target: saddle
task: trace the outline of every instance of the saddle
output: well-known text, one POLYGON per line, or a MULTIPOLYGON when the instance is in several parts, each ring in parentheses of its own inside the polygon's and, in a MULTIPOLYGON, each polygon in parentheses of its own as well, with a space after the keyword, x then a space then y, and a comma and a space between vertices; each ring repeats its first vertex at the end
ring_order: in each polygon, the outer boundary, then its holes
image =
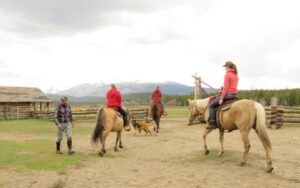
POLYGON ((119 113, 117 108, 113 107, 108 107, 111 109, 115 111, 118 117, 123 118, 123 115, 120 113, 119 113))
MULTIPOLYGON (((229 98, 225 100, 221 106, 219 106, 218 110, 217 108, 217 113, 216 120, 218 127, 221 127, 220 116, 221 112, 224 112, 230 109, 234 102, 238 101, 238 98, 236 97, 232 97, 234 98, 229 98)), ((229 132, 231 132, 230 130, 229 132)))
POLYGON ((226 111, 230 109, 233 103, 237 101, 239 99, 237 97, 233 97, 233 98, 226 99, 223 104, 222 104, 218 110, 219 111, 226 111))

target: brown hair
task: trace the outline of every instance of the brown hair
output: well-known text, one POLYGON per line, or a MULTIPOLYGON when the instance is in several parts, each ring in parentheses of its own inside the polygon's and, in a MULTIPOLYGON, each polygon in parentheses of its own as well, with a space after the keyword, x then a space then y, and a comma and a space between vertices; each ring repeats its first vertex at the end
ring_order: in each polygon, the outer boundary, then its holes
POLYGON ((233 62, 229 61, 226 61, 224 67, 228 67, 234 70, 235 73, 238 74, 238 71, 236 66, 233 62))

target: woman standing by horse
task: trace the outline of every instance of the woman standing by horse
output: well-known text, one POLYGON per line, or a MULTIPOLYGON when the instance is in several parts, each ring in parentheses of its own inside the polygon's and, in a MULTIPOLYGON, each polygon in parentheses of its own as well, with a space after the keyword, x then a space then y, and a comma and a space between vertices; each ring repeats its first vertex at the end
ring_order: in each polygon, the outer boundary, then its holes
POLYGON ((126 131, 130 131, 130 128, 128 120, 128 114, 122 107, 122 97, 120 93, 114 84, 112 84, 111 87, 110 91, 108 91, 107 96, 107 108, 103 108, 98 110, 96 120, 96 125, 91 139, 93 143, 97 143, 100 141, 102 145, 102 149, 99 153, 100 156, 102 156, 106 153, 105 144, 106 139, 110 132, 117 132, 117 136, 115 146, 115 151, 118 151, 118 145, 119 143, 119 148, 123 148, 121 137, 121 134, 123 130, 123 127, 126 131))

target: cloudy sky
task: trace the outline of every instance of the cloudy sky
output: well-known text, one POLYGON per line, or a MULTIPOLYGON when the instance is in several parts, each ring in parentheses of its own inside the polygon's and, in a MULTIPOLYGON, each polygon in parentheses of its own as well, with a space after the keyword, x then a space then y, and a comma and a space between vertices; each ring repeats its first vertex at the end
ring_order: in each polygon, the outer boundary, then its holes
POLYGON ((192 74, 198 72, 204 80, 215 87, 222 86, 224 71, 222 65, 227 60, 232 60, 238 65, 241 89, 262 88, 270 89, 275 88, 300 88, 300 1, 294 0, 121 0, 0 0, 0 85, 25 86, 32 86, 39 87, 45 90, 51 87, 69 87, 83 83, 116 82, 138 81, 143 82, 152 82, 175 81, 189 85, 193 84, 192 74))

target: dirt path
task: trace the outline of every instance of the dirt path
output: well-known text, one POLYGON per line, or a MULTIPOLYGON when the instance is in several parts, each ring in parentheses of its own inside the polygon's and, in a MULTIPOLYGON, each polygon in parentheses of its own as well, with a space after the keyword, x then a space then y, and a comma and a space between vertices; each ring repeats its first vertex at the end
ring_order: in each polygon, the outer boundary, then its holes
POLYGON ((300 128, 285 128, 276 131, 268 130, 268 132, 273 144, 274 173, 268 174, 264 172, 266 166, 265 153, 261 143, 253 130, 250 137, 251 147, 248 163, 245 167, 240 167, 236 165, 241 159, 243 148, 238 131, 229 134, 225 134, 225 155, 221 158, 217 157, 219 145, 217 131, 215 131, 208 136, 208 142, 211 152, 209 156, 203 156, 202 139, 201 135, 204 127, 198 126, 187 127, 185 119, 179 119, 175 120, 164 120, 161 125, 162 129, 158 135, 148 136, 137 136, 130 132, 123 135, 124 149, 117 153, 113 152, 113 144, 115 140, 115 134, 110 136, 107 143, 108 155, 103 158, 99 158, 96 154, 95 149, 91 147, 89 141, 90 135, 85 135, 75 139, 75 151, 91 153, 92 156, 87 160, 74 167, 58 172, 34 172, 27 174, 23 174, 17 173, 13 174, 0 171, 0 175, 2 186, 7 187, 117 187, 121 188, 126 187, 193 187, 197 188, 206 187, 300 187, 300 128))

